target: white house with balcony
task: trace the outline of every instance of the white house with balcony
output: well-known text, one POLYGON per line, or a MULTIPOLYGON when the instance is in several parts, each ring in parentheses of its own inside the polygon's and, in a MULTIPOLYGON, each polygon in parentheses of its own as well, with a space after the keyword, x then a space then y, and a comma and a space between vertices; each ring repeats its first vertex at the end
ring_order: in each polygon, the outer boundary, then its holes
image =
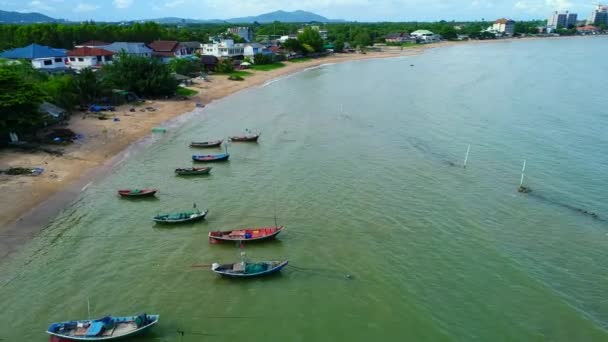
POLYGON ((81 70, 85 68, 100 68, 102 65, 111 63, 113 59, 114 53, 110 51, 98 48, 84 47, 76 48, 70 51, 68 51, 69 67, 76 70, 81 70))
POLYGON ((244 45, 240 44, 235 44, 233 39, 222 39, 221 40, 206 44, 202 44, 202 54, 207 55, 211 55, 220 58, 224 58, 228 57, 230 58, 244 55, 244 45))
POLYGON ((432 32, 428 30, 418 30, 413 32, 409 35, 422 43, 432 43, 441 41, 441 36, 432 32))

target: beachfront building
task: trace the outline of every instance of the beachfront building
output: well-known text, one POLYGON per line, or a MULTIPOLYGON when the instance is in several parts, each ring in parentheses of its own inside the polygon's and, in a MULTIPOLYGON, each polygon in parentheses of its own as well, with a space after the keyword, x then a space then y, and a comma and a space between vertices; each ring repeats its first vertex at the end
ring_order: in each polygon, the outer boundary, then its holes
POLYGON ((492 26, 486 31, 494 33, 497 35, 508 36, 513 36, 515 32, 515 21, 504 18, 503 18, 496 20, 492 26))
POLYGON ((577 22, 577 14, 573 13, 569 13, 568 11, 562 12, 555 11, 548 19, 547 23, 547 27, 548 31, 556 30, 557 29, 575 27, 577 22))
POLYGON ((249 27, 232 27, 227 29, 227 33, 235 35, 243 39, 247 42, 252 42, 253 40, 253 29, 249 27))
POLYGON ((305 28, 308 27, 318 32, 322 39, 325 40, 328 38, 328 32, 326 29, 322 29, 320 26, 316 25, 308 25, 298 30, 298 34, 299 34, 303 33, 305 28))
POLYGON ((608 6, 600 5, 598 4, 597 8, 593 11, 587 23, 589 25, 596 25, 594 26, 603 25, 608 25, 608 6))
POLYGON ((577 29, 576 29, 578 34, 584 35, 597 34, 601 31, 598 27, 590 25, 585 25, 587 26, 577 27, 577 29))
POLYGON ((215 41, 211 43, 206 44, 202 44, 202 51, 204 55, 211 55, 219 58, 226 57, 230 57, 230 58, 244 55, 244 45, 234 43, 234 40, 230 39, 221 39, 219 42, 215 41))
POLYGON ((432 32, 428 30, 418 30, 413 32, 412 31, 411 35, 417 42, 424 43, 431 43, 438 42, 442 39, 439 35, 432 32))
POLYGON ((57 49, 36 44, 32 44, 25 47, 5 51, 0 54, 0 58, 19 60, 21 59, 30 61, 34 69, 49 70, 56 70, 67 69, 66 60, 67 62, 67 54, 65 49, 57 49))
POLYGON ((153 51, 152 56, 159 59, 165 63, 176 57, 183 57, 190 56, 187 49, 182 49, 181 44, 177 41, 169 41, 157 40, 152 42, 148 45, 153 51))
POLYGON ((81 70, 85 68, 100 68, 102 65, 111 63, 113 59, 114 53, 111 51, 98 48, 94 47, 79 47, 67 52, 68 58, 68 64, 70 68, 77 70, 81 70))
POLYGON ((388 34, 385 38, 386 43, 402 43, 415 42, 416 40, 415 38, 411 36, 408 32, 394 32, 396 33, 392 33, 388 34))
POLYGON ((152 57, 153 50, 149 48, 146 44, 139 42, 115 42, 109 45, 101 46, 96 46, 99 48, 110 51, 116 54, 123 53, 123 52, 129 55, 149 58, 152 57))

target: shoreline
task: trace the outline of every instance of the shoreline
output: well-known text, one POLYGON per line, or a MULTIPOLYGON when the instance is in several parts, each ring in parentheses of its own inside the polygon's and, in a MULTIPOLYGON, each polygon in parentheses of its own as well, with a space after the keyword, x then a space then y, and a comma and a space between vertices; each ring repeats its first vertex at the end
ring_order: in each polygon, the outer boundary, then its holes
POLYGON ((103 179, 140 147, 153 140, 152 127, 171 125, 173 121, 182 126, 188 120, 179 120, 197 109, 195 105, 199 100, 206 105, 246 90, 264 86, 307 70, 333 64, 374 59, 407 57, 420 55, 432 49, 469 44, 492 43, 546 39, 555 39, 555 37, 491 40, 485 41, 443 42, 387 52, 369 52, 365 54, 337 54, 300 63, 285 62, 285 67, 269 71, 248 70, 253 74, 247 76, 244 81, 228 81, 226 75, 210 75, 210 82, 199 81, 189 88, 196 90, 198 94, 185 101, 148 101, 134 112, 129 111, 130 106, 120 106, 111 116, 119 118, 118 122, 83 117, 83 113, 74 113, 67 127, 85 136, 84 141, 75 143, 65 148, 64 155, 59 157, 43 153, 15 152, 10 150, 0 151, 0 168, 17 166, 45 168, 45 172, 38 177, 0 175, 0 190, 4 194, 0 200, 0 228, 0 263, 19 250, 28 240, 38 235, 52 218, 56 216, 92 183, 103 179), (141 111, 147 107, 153 107, 154 111, 141 111))

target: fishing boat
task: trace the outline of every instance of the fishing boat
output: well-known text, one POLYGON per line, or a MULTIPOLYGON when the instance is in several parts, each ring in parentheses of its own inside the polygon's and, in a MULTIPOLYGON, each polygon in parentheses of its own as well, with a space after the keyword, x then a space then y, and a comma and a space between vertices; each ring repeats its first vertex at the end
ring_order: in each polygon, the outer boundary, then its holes
POLYGON ((196 210, 191 211, 177 212, 174 213, 160 214, 154 217, 153 220, 158 223, 174 224, 192 222, 204 219, 207 214, 209 210, 202 211, 196 210))
POLYGON ((214 263, 211 268, 212 271, 223 276, 238 278, 257 277, 272 274, 278 272, 288 264, 287 260, 283 261, 274 261, 248 262, 244 261, 230 264, 224 264, 214 263))
POLYGON ((218 147, 222 144, 223 140, 213 140, 215 141, 196 142, 192 142, 190 143, 190 147, 197 148, 209 148, 218 147))
POLYGON ((118 190, 118 194, 123 197, 150 197, 155 195, 158 190, 156 189, 121 189, 123 190, 118 190))
POLYGON ((224 153, 225 154, 200 155, 194 155, 192 156, 192 160, 198 162, 213 162, 226 161, 228 160, 230 155, 228 153, 224 153))
POLYGON ((250 242, 267 240, 275 238, 283 229, 283 226, 276 226, 274 227, 252 228, 223 231, 217 231, 209 232, 208 236, 211 243, 217 243, 223 241, 229 241, 250 242))
POLYGON ((257 142, 261 134, 262 133, 257 133, 253 134, 249 134, 238 136, 233 136, 229 138, 231 141, 236 142, 257 142))
POLYGON ((193 175, 204 175, 209 174, 209 173, 212 168, 210 167, 193 168, 195 167, 191 168, 179 168, 175 169, 175 173, 178 175, 184 175, 182 176, 193 175))
POLYGON ((120 317, 107 316, 100 319, 92 320, 84 320, 52 323, 46 331, 49 334, 62 340, 79 341, 108 341, 140 334, 158 323, 159 319, 159 315, 153 315, 141 314, 136 316, 120 317))

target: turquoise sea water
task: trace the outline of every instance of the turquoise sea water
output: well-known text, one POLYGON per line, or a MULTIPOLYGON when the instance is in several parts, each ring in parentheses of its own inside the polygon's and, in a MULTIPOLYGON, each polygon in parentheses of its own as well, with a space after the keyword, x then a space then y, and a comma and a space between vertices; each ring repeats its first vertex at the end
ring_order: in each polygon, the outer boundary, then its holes
POLYGON ((607 199, 608 98, 606 94, 608 38, 585 38, 462 45, 430 51, 421 56, 338 64, 310 70, 228 98, 188 116, 184 126, 175 126, 116 168, 108 178, 93 184, 19 253, 0 265, 0 341, 46 341, 44 331, 50 322, 87 317, 87 297, 94 315, 127 315, 142 311, 161 314, 161 324, 135 341, 316 341, 423 340, 490 341, 509 340, 608 341, 608 263, 608 206, 607 199), (211 230, 274 224, 274 213, 286 228, 277 241, 246 247, 249 259, 289 259, 290 265, 280 275, 251 281, 229 281, 193 265, 239 260, 239 250, 233 245, 209 245, 206 235, 211 230), (191 166, 188 142, 240 134, 246 127, 263 130, 259 144, 230 144, 231 162, 215 165, 209 177, 184 179, 173 176, 173 168, 191 166), (172 229, 152 224, 151 217, 160 212, 190 208, 193 203, 211 210, 207 221, 172 229), (159 187, 158 200, 129 201, 116 198, 115 189, 129 187, 159 187), (535 191, 527 195, 516 193, 523 160, 527 160, 525 184, 535 191), (461 167, 468 143, 471 147, 467 169, 461 167), (599 219, 581 213, 578 209, 596 213, 599 219))

